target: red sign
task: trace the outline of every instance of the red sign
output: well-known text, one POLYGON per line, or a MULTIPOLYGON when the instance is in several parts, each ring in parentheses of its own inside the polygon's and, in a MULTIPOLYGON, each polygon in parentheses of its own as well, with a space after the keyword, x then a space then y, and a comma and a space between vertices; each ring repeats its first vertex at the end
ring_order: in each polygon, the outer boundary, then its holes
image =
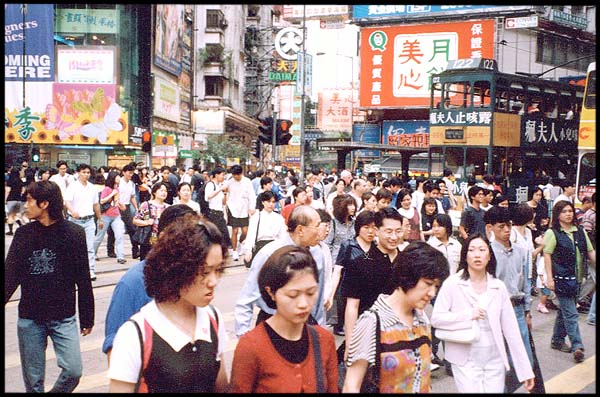
POLYGON ((478 20, 464 22, 432 24, 406 25, 365 28, 361 29, 361 47, 360 96, 360 108, 367 108, 429 107, 430 99, 430 76, 446 69, 448 61, 469 58, 494 58, 494 20, 478 20))

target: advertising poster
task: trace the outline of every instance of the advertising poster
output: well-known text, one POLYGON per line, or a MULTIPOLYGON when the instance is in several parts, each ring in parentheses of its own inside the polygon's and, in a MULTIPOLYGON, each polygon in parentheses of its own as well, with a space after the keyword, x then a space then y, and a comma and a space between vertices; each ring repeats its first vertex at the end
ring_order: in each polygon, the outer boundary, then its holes
POLYGON ((429 148, 429 120, 387 120, 383 121, 382 130, 382 143, 401 147, 424 148, 429 148))
POLYGON ((361 29, 360 60, 361 69, 360 90, 360 108, 428 107, 430 102, 430 76, 446 69, 448 61, 467 58, 494 58, 494 20, 474 20, 463 22, 386 26, 361 29))
POLYGON ((182 46, 184 25, 183 21, 184 15, 184 5, 180 4, 156 4, 156 16, 154 64, 164 70, 177 76, 182 72, 182 46))
MULTIPOLYGON (((381 126, 378 124, 370 124, 362 123, 353 125, 352 142, 369 143, 377 144, 381 143, 381 126)), ((357 150, 355 152, 357 156, 364 157, 380 157, 380 150, 357 150)))

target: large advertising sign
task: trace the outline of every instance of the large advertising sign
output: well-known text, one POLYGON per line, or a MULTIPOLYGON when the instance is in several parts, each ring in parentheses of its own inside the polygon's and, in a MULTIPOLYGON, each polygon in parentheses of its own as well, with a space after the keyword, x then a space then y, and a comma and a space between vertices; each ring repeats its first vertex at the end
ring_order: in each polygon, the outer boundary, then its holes
POLYGON ((425 148, 429 147, 429 120, 388 120, 383 122, 382 131, 382 136, 383 144, 393 145, 402 147, 425 148))
POLYGON ((508 9, 515 11, 531 10, 535 6, 527 5, 516 6, 496 5, 383 5, 374 4, 370 5, 357 5, 353 6, 352 14, 354 20, 363 19, 379 19, 383 18, 390 19, 403 19, 428 16, 427 17, 435 16, 478 14, 500 10, 506 11, 508 9))
POLYGON ((347 89, 325 89, 318 93, 318 97, 317 124, 318 128, 324 131, 335 131, 350 132, 352 128, 352 121, 358 121, 359 112, 358 103, 358 89, 353 90, 349 88, 347 89))
POLYGON ((184 5, 180 4, 156 4, 156 20, 154 64, 164 70, 177 76, 181 73, 182 67, 182 48, 181 44, 183 39, 184 22, 184 5))
POLYGON ((67 33, 88 33, 111 34, 116 34, 119 26, 119 12, 115 9, 80 9, 56 9, 56 32, 67 33))
POLYGON ((116 85, 80 84, 68 84, 54 83, 53 87, 52 102, 47 104, 45 109, 42 113, 34 111, 28 106, 18 110, 5 111, 5 142, 48 144, 65 144, 122 145, 128 143, 128 115, 116 102, 116 85))
POLYGON ((154 93, 154 115, 164 119, 176 122, 180 122, 180 100, 179 89, 177 85, 155 76, 154 93))
POLYGON ((448 61, 467 58, 493 58, 494 44, 494 20, 478 20, 464 22, 365 28, 361 29, 361 51, 360 108, 429 107, 430 97, 430 76, 446 69, 448 61))
POLYGON ((26 78, 28 82, 43 82, 54 81, 54 54, 53 23, 54 9, 53 4, 5 4, 5 81, 22 81, 26 78))
MULTIPOLYGON (((378 124, 373 124, 361 123, 359 124, 354 124, 353 127, 352 138, 352 142, 381 144, 381 126, 378 124)), ((380 150, 375 150, 369 149, 367 150, 358 150, 355 152, 357 156, 364 157, 380 157, 380 150)))
POLYGON ((104 84, 116 84, 116 47, 107 46, 97 47, 85 47, 71 48, 67 46, 57 46, 57 55, 58 77, 57 83, 81 83, 104 84))

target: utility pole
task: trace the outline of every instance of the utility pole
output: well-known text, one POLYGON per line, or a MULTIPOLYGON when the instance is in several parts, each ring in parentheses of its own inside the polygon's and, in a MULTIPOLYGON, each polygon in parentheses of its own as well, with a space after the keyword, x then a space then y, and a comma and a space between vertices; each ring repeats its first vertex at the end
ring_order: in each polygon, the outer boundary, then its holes
POLYGON ((272 166, 274 170, 275 165, 277 165, 277 157, 276 157, 277 139, 276 135, 277 121, 278 113, 275 109, 273 112, 272 134, 272 166))
POLYGON ((302 88, 301 95, 301 103, 300 126, 300 162, 299 179, 299 183, 303 184, 304 179, 305 153, 304 143, 305 139, 305 92, 306 70, 306 49, 305 45, 306 41, 306 5, 303 5, 303 11, 302 30, 303 34, 302 47, 302 71, 303 71, 301 84, 302 88))

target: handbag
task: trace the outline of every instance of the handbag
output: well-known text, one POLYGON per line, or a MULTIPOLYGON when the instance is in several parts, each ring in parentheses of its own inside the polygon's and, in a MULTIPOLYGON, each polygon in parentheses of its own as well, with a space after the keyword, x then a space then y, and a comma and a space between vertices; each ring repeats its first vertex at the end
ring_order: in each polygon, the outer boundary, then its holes
POLYGON ((111 206, 112 200, 110 200, 103 204, 100 200, 103 198, 101 196, 102 192, 100 192, 98 193, 99 199, 100 211, 101 213, 105 213, 111 206))
MULTIPOLYGON (((375 364, 368 367, 362 382, 360 393, 367 394, 379 394, 379 382, 381 363, 381 332, 379 315, 377 311, 373 309, 367 310, 371 312, 376 316, 376 323, 375 338, 376 342, 375 359, 375 364)), ((341 393, 346 375, 346 366, 343 357, 344 351, 341 352, 342 357, 339 361, 338 366, 338 386, 341 393)), ((341 348, 345 349, 345 342, 342 342, 341 348)), ((340 351, 338 351, 338 356, 340 355, 340 351)))
MULTIPOLYGON (((147 226, 136 226, 136 228, 132 239, 135 244, 142 245, 150 245, 150 239, 152 232, 152 225, 147 226)), ((151 205, 148 200, 148 208, 149 214, 151 211, 151 205)))
POLYGON ((557 296, 562 297, 574 297, 578 296, 579 288, 576 276, 568 277, 557 276, 553 276, 555 284, 554 292, 557 296))
POLYGON ((439 339, 448 342, 464 344, 471 344, 476 342, 479 340, 480 332, 479 326, 477 320, 472 320, 470 325, 468 327, 457 329, 452 329, 452 330, 440 328, 435 328, 435 336, 439 339))
POLYGON ((244 263, 247 268, 250 268, 253 260, 257 253, 266 245, 275 240, 262 240, 258 241, 258 235, 260 224, 260 211, 258 220, 257 229, 254 246, 253 247, 251 251, 252 255, 250 261, 248 261, 244 260, 244 263))

